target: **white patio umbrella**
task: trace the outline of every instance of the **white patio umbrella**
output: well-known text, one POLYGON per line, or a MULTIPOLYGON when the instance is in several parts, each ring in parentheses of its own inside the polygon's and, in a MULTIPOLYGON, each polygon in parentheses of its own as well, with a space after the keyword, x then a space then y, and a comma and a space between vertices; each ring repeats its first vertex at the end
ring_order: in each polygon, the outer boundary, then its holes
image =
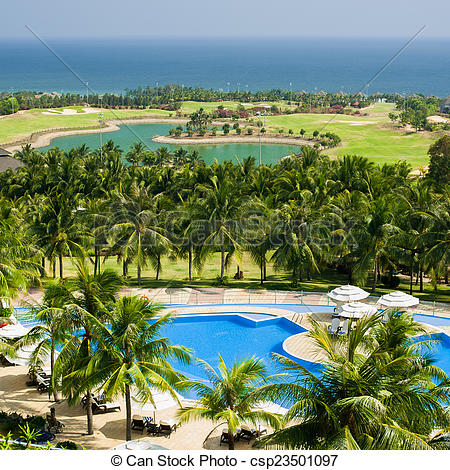
POLYGON ((164 447, 145 440, 130 440, 132 441, 127 441, 114 447, 112 450, 170 450, 164 447))
POLYGON ((1 328, 0 329, 0 336, 7 338, 16 338, 21 337, 28 333, 29 330, 19 323, 15 324, 10 324, 1 328))
POLYGON ((377 303, 385 307, 389 307, 406 308, 418 305, 419 303, 419 299, 409 294, 400 291, 396 291, 384 295, 380 297, 377 303))
POLYGON ((327 294, 329 298, 333 300, 337 303, 344 303, 362 300, 368 297, 370 294, 362 289, 356 286, 350 285, 345 285, 334 289, 327 294))
MULTIPOLYGON (((148 412, 153 413, 153 422, 155 422, 156 412, 177 406, 179 406, 179 404, 175 398, 168 392, 155 391, 152 395, 155 406, 149 401, 143 404, 141 404, 133 395, 131 398, 132 410, 138 414, 144 415, 148 412)), ((180 401, 184 398, 176 392, 176 395, 180 401)))
POLYGON ((361 318, 365 316, 371 316, 377 314, 377 308, 371 305, 360 302, 352 302, 343 304, 342 309, 339 313, 339 316, 347 318, 361 318))

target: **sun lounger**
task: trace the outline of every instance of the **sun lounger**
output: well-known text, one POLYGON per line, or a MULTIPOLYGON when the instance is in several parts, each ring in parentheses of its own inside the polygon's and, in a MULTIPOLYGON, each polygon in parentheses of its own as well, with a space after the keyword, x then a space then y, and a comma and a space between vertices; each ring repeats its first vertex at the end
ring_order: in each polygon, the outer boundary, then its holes
MULTIPOLYGON (((219 445, 220 446, 223 444, 227 444, 230 442, 231 438, 230 434, 227 429, 223 429, 222 432, 219 445)), ((237 434, 234 438, 235 442, 239 440, 239 434, 237 434)))
POLYGON ((166 435, 168 438, 172 432, 176 431, 177 423, 176 421, 172 420, 168 421, 160 421, 159 428, 159 434, 161 434, 166 435))
POLYGON ((338 317, 333 317, 332 320, 331 324, 329 328, 329 333, 333 334, 337 334, 339 332, 340 326, 340 318, 338 317))
POLYGON ((62 432, 65 425, 59 421, 53 416, 51 414, 47 414, 46 418, 47 420, 48 431, 54 434, 61 432, 62 432))
MULTIPOLYGON (((121 407, 120 403, 116 402, 113 402, 99 401, 98 397, 92 397, 92 409, 94 414, 96 413, 105 412, 116 411, 114 410, 120 411, 121 407)), ((86 397, 82 398, 82 403, 83 407, 86 407, 87 401, 86 397)))
POLYGON ((133 415, 132 420, 131 428, 132 430, 141 431, 141 433, 143 433, 145 428, 146 428, 146 425, 142 416, 138 415, 133 415))
POLYGON ((41 377, 43 376, 37 375, 36 380, 37 384, 37 388, 40 393, 43 393, 49 391, 50 385, 50 379, 45 378, 41 377))
POLYGON ((151 435, 157 435, 159 432, 159 425, 155 423, 151 422, 147 424, 147 433, 151 435))
POLYGON ((350 321, 349 319, 345 319, 343 323, 343 325, 339 332, 341 334, 348 334, 349 330, 349 325, 350 321))
POLYGON ((243 424, 238 432, 238 435, 239 439, 247 440, 249 443, 252 439, 256 439, 259 435, 257 430, 256 429, 252 429, 248 426, 244 424, 243 424))

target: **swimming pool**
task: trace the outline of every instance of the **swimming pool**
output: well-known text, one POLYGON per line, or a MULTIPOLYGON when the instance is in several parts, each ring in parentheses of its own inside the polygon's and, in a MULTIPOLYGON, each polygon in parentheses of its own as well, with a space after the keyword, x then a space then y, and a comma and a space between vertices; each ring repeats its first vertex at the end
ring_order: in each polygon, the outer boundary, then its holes
MULTIPOLYGON (((253 356, 260 358, 265 362, 269 376, 280 372, 272 359, 274 352, 290 356, 283 350, 282 345, 286 338, 307 330, 293 323, 285 318, 262 314, 239 312, 240 313, 214 314, 197 314, 180 316, 162 330, 161 334, 169 338, 172 344, 180 344, 194 350, 194 356, 207 362, 216 369, 219 364, 219 352, 227 366, 231 366, 235 361, 253 356)), ((193 361, 190 365, 175 363, 174 367, 191 379, 204 381, 205 377, 197 364, 193 361)), ((317 370, 318 365, 291 357, 312 371, 317 370)))
MULTIPOLYGON (((230 312, 213 314, 196 312, 196 307, 192 306, 192 312, 175 318, 173 322, 162 330, 161 334, 169 338, 172 344, 180 344, 192 349, 195 357, 204 360, 217 369, 219 362, 219 352, 229 367, 237 360, 253 356, 263 359, 266 365, 268 374, 275 374, 279 372, 272 358, 274 353, 280 353, 296 361, 315 374, 319 368, 318 364, 306 361, 290 356, 282 349, 282 344, 289 337, 307 330, 285 318, 267 314, 241 311, 233 312, 233 307, 229 304, 230 312)), ((444 333, 431 335, 437 341, 432 352, 436 359, 436 365, 450 375, 450 337, 444 333)), ((175 361, 174 367, 188 377, 197 380, 205 380, 201 370, 194 360, 189 366, 175 361)), ((38 324, 27 308, 15 310, 18 318, 24 326, 29 327, 38 324)), ((442 317, 433 317, 422 315, 415 315, 416 320, 432 324, 448 325, 450 320, 442 317)), ((310 313, 316 307, 302 305, 296 309, 289 307, 289 310, 297 310, 303 313, 310 313)))

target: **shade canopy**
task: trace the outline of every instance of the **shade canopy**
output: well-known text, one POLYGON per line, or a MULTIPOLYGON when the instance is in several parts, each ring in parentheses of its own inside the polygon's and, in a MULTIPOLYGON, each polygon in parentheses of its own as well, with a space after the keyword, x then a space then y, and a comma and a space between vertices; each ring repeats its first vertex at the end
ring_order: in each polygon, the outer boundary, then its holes
POLYGON ((374 315, 378 312, 377 308, 371 305, 360 302, 351 302, 343 305, 340 313, 339 311, 339 316, 349 318, 361 318, 365 316, 369 316, 374 315))
POLYGON ((394 307, 405 308, 418 305, 419 303, 419 299, 413 296, 400 291, 396 291, 391 293, 381 296, 377 303, 386 307, 394 307))
POLYGON ((170 450, 164 447, 145 440, 130 440, 132 441, 127 441, 115 447, 111 450, 170 450))
POLYGON ((29 330, 18 323, 19 324, 10 324, 1 328, 0 329, 0 335, 1 337, 10 338, 16 338, 21 337, 28 333, 29 330))
POLYGON ((362 289, 356 286, 350 285, 346 285, 334 289, 326 295, 330 298, 335 301, 340 302, 349 302, 361 300, 367 298, 370 294, 362 289))
MULTIPOLYGON (((147 412, 154 412, 164 410, 175 406, 179 406, 178 401, 168 392, 161 392, 155 390, 152 394, 154 405, 149 401, 143 404, 141 404, 133 395, 131 399, 132 409, 136 412, 140 414, 144 414, 147 412)), ((180 395, 176 394, 180 402, 184 398, 180 395)))

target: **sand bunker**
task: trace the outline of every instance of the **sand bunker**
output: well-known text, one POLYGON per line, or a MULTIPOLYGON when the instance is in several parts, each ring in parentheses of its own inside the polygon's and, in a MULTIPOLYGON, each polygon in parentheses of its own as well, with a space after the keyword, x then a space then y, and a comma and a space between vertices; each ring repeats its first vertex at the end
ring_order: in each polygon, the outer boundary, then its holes
POLYGON ((99 110, 98 109, 90 108, 83 108, 83 112, 81 113, 79 112, 75 109, 65 109, 61 110, 49 109, 46 111, 42 112, 42 114, 47 115, 71 115, 95 113, 99 112, 99 110))

